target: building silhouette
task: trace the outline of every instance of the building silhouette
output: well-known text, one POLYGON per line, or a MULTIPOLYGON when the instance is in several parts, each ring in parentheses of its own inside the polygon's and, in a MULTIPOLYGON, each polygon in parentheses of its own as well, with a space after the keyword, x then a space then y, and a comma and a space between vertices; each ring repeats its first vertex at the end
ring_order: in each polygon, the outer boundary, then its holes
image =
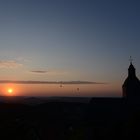
POLYGON ((127 97, 134 98, 140 97, 140 81, 137 77, 136 74, 136 70, 132 63, 132 61, 130 61, 130 65, 128 69, 128 76, 124 82, 123 86, 122 84, 123 97, 127 97))

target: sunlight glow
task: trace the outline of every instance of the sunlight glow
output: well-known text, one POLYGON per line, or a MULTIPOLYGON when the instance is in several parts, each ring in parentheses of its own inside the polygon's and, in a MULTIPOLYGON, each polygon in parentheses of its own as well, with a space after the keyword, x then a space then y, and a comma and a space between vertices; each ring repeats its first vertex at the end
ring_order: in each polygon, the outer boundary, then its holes
POLYGON ((14 89, 10 88, 7 90, 8 94, 9 95, 13 95, 13 90, 14 89))
POLYGON ((8 89, 8 92, 11 93, 13 92, 13 89, 8 89))

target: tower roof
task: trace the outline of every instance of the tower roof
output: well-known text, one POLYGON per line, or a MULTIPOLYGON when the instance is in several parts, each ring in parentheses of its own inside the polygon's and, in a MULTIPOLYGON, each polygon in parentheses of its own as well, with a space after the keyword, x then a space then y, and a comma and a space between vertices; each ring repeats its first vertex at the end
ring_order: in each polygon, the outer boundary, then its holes
POLYGON ((136 77, 132 79, 133 78, 127 77, 125 81, 124 82, 123 87, 129 87, 134 86, 134 87, 138 85, 140 86, 140 82, 138 78, 136 77))
POLYGON ((130 64, 130 65, 128 69, 131 70, 135 70, 135 68, 133 64, 132 63, 131 61, 130 64))
POLYGON ((136 77, 135 68, 133 64, 132 63, 131 61, 128 69, 128 76, 124 82, 123 87, 133 87, 140 86, 140 80, 136 77))

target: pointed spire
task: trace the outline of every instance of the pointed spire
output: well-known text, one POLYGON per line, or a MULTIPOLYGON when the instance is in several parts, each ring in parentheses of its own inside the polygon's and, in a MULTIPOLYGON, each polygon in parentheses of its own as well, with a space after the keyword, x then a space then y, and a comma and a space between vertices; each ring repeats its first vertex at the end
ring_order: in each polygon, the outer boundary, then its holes
POLYGON ((133 60, 131 56, 130 57, 129 62, 130 60, 130 65, 128 69, 128 76, 131 77, 135 77, 136 76, 135 72, 135 68, 132 63, 133 60))
POLYGON ((132 64, 133 60, 131 56, 130 55, 130 60, 129 58, 130 64, 132 64))

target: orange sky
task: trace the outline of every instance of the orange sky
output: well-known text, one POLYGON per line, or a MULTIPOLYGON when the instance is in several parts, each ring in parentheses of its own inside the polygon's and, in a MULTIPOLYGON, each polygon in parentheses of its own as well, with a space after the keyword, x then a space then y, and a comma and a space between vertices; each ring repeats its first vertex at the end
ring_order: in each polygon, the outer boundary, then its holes
POLYGON ((77 85, 73 85, 65 84, 67 85, 62 85, 62 87, 58 84, 2 84, 0 85, 1 93, 0 95, 4 95, 9 96, 8 90, 11 89, 14 91, 9 95, 14 96, 121 96, 121 87, 120 85, 116 86, 117 85, 103 84, 91 84, 87 85, 81 84, 77 85))

